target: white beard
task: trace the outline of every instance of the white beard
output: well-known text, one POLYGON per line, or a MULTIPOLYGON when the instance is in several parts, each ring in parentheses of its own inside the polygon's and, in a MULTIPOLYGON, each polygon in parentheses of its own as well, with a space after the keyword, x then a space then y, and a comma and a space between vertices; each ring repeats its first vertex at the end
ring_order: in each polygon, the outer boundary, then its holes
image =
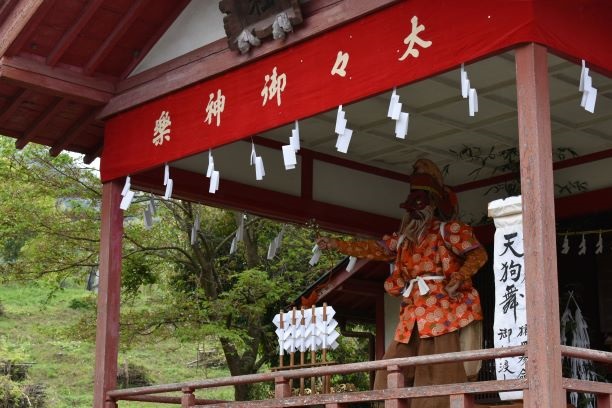
POLYGON ((422 215, 421 219, 417 219, 411 218, 410 213, 406 213, 403 217, 400 229, 400 235, 404 235, 405 239, 413 244, 418 244, 423 238, 425 232, 433 218, 434 214, 434 207, 430 205, 421 210, 417 211, 422 215))

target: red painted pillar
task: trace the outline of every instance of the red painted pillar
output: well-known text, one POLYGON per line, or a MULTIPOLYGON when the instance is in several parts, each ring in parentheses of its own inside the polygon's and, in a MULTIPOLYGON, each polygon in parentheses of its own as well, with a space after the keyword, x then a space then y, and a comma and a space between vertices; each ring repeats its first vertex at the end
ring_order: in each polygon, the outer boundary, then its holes
POLYGON ((529 388, 528 407, 565 407, 565 397, 562 384, 558 287, 555 229, 554 194, 550 116, 550 107, 546 47, 531 43, 517 48, 515 55, 517 92, 521 188, 522 194, 526 281, 528 336, 528 355, 527 372, 529 388))
POLYGON ((117 363, 119 340, 120 286, 121 276, 122 243, 123 227, 123 211, 119 208, 121 197, 122 186, 117 180, 103 184, 102 197, 100 244, 100 254, 97 322, 94 397, 94 408, 104 408, 105 392, 116 388, 117 363))

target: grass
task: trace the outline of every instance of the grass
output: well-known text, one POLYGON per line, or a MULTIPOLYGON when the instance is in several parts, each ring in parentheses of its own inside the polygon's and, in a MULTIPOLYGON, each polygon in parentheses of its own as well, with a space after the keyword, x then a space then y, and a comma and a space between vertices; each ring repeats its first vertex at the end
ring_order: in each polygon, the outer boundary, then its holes
MULTIPOLYGON (((87 293, 82 289, 70 288, 62 290, 49 298, 49 288, 37 286, 8 285, 0 288, 0 301, 4 307, 5 315, 0 317, 0 361, 18 358, 23 361, 34 363, 29 370, 29 382, 44 384, 47 388, 48 406, 60 408, 91 407, 93 398, 93 375, 95 356, 95 346, 91 342, 70 340, 63 335, 64 330, 76 323, 84 312, 68 307, 73 299, 82 299, 87 293)), ((181 343, 174 339, 158 340, 152 336, 150 342, 135 346, 119 355, 119 365, 128 361, 145 367, 156 384, 171 383, 230 375, 226 369, 197 369, 187 367, 186 363, 195 360, 197 343, 181 343)), ((198 398, 233 399, 233 388, 225 388, 197 393, 198 398)), ((166 405, 131 402, 121 402, 120 407, 146 408, 161 407, 166 405)))

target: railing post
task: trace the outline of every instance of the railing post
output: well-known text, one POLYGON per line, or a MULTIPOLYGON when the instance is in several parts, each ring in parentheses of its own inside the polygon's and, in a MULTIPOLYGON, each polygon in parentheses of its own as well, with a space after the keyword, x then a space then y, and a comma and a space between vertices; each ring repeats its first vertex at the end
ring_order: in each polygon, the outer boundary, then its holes
POLYGON ((597 408, 612 408, 612 399, 611 394, 598 394, 597 397, 597 408))
MULTIPOLYGON (((396 388, 404 388, 405 384, 405 380, 404 375, 403 368, 396 365, 392 365, 387 368, 388 375, 387 378, 387 388, 391 389, 396 388)), ((385 401, 385 408, 404 408, 408 407, 406 399, 390 399, 385 401)))
POLYGON ((116 401, 108 397, 105 400, 104 404, 104 408, 118 408, 116 401))
POLYGON ((181 390, 183 394, 181 397, 181 408, 187 408, 191 407, 195 404, 195 400, 194 389, 187 387, 185 387, 181 389, 181 390))
POLYGON ((450 408, 474 408, 474 397, 470 394, 455 394, 450 396, 450 408))
POLYGON ((278 398, 283 398, 290 397, 291 395, 291 389, 289 385, 289 381, 287 378, 283 377, 278 377, 276 378, 275 379, 275 398, 280 399, 278 398))

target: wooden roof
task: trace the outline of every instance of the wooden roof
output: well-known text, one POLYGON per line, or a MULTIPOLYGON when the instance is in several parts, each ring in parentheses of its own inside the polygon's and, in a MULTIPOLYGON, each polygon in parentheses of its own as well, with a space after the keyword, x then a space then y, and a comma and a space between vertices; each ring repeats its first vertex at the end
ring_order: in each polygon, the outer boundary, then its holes
POLYGON ((98 118, 99 111, 116 93, 118 86, 136 66, 186 6, 189 0, 166 1, 161 0, 0 0, 0 134, 17 138, 16 144, 20 149, 30 142, 51 146, 50 153, 55 156, 63 150, 84 153, 86 163, 100 156, 105 126, 98 118))

